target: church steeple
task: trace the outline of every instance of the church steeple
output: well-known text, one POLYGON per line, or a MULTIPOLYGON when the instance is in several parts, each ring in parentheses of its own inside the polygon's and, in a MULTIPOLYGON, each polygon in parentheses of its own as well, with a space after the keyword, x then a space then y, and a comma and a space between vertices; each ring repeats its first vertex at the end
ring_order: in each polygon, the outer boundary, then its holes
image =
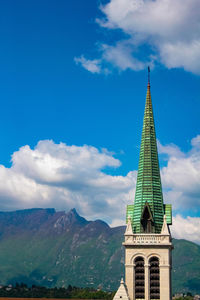
POLYGON ((159 166, 155 129, 150 88, 150 71, 148 67, 148 82, 142 134, 141 147, 140 151, 139 164, 134 204, 127 205, 127 227, 124 235, 125 239, 123 244, 125 248, 125 270, 126 286, 130 300, 144 300, 151 299, 168 300, 172 299, 171 290, 171 251, 173 247, 171 240, 171 236, 168 225, 172 225, 171 204, 163 204, 163 198, 159 166))
POLYGON ((132 223, 133 227, 133 232, 138 233, 149 232, 160 233, 162 228, 164 213, 163 199, 159 165, 157 148, 156 137, 153 113, 151 97, 150 86, 150 70, 148 67, 148 82, 145 108, 143 125, 141 145, 136 189, 135 198, 133 217, 132 223))

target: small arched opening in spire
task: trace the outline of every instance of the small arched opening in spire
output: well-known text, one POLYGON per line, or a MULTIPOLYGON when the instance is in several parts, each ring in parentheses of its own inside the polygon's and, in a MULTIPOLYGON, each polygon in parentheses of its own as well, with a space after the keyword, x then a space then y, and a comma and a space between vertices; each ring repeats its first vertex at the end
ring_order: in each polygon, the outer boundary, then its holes
POLYGON ((145 233, 153 233, 155 231, 154 228, 154 222, 153 218, 148 202, 145 203, 145 204, 141 218, 142 230, 145 233))

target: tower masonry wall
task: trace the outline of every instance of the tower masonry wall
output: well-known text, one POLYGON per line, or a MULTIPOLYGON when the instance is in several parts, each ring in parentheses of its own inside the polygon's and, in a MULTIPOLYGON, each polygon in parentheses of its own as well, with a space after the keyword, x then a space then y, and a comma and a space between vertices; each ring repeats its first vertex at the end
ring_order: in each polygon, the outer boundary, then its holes
POLYGON ((160 279, 160 300, 171 300, 171 251, 173 247, 171 241, 170 235, 154 234, 133 234, 131 235, 125 235, 125 241, 123 244, 125 247, 125 280, 129 295, 130 300, 136 300, 134 293, 135 289, 135 276, 134 272, 135 266, 135 258, 140 256, 144 258, 145 288, 145 300, 150 300, 150 261, 151 257, 156 257, 159 259, 160 279))

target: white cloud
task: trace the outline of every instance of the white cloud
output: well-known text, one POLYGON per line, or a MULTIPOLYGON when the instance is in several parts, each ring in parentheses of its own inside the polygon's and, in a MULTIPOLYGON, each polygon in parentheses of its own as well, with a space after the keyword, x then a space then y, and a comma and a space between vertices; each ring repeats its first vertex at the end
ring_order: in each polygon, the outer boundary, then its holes
POLYGON ((135 58, 132 54, 133 54, 133 50, 129 43, 123 42, 119 42, 114 46, 102 45, 102 60, 111 63, 117 68, 122 71, 127 69, 131 69, 137 71, 141 70, 148 66, 152 62, 145 63, 135 58))
POLYGON ((198 135, 191 140, 191 150, 186 153, 182 152, 176 145, 172 144, 164 146, 159 142, 158 143, 159 154, 166 154, 167 158, 167 166, 162 168, 161 173, 162 182, 164 193, 164 197, 165 203, 172 203, 172 210, 180 213, 173 218, 173 226, 171 226, 172 236, 176 238, 189 240, 200 244, 200 217, 192 217, 188 216, 184 218, 180 215, 181 213, 185 215, 189 214, 191 212, 195 215, 199 215, 200 199, 200 135, 198 135))
POLYGON ((159 140, 157 142, 158 150, 159 154, 166 154, 167 156, 180 157, 184 157, 185 155, 179 148, 177 145, 173 144, 166 145, 164 146, 161 144, 159 140))
POLYGON ((194 148, 198 149, 196 148, 200 148, 200 135, 197 135, 196 137, 191 140, 191 144, 194 148))
POLYGON ((76 64, 80 64, 87 70, 92 73, 97 73, 97 74, 101 72, 102 71, 101 66, 101 60, 97 59, 92 60, 88 59, 86 59, 83 55, 80 57, 75 57, 74 59, 76 63, 76 64))
POLYGON ((172 235, 174 238, 181 239, 185 239, 200 244, 200 218, 195 217, 191 217, 183 218, 182 216, 178 215, 176 215, 173 219, 173 225, 171 228, 172 235))
POLYGON ((165 199, 173 204, 174 209, 180 211, 191 210, 196 213, 199 210, 200 202, 200 139, 198 135, 197 137, 192 139, 191 143, 192 147, 188 153, 184 153, 175 145, 159 146, 159 149, 161 149, 162 153, 166 153, 168 155, 168 159, 167 166, 162 168, 161 172, 162 182, 164 188, 165 194, 165 199))
POLYGON ((139 70, 146 67, 146 63, 150 62, 154 63, 156 61, 163 64, 168 68, 182 68, 193 73, 200 74, 200 4, 199 0, 110 0, 105 6, 101 5, 100 9, 104 13, 104 18, 97 19, 97 23, 106 30, 111 30, 120 29, 127 37, 113 44, 104 46, 104 50, 98 63, 111 63, 122 70, 129 68, 135 70, 139 70), (138 54, 141 50, 141 46, 147 47, 149 51, 142 52, 143 58, 137 58, 138 54), (122 47, 125 43, 126 47, 122 47))
POLYGON ((149 1, 141 0, 112 0, 100 9, 104 12, 106 19, 100 21, 103 26, 111 28, 119 28, 130 34, 142 33, 145 37, 148 34, 154 37, 158 37, 162 39, 166 38, 175 41, 179 39, 187 41, 194 39, 198 36, 199 18, 200 5, 198 0, 147 0, 149 1))
POLYGON ((171 68, 175 68, 179 67, 183 68, 188 71, 198 74, 200 74, 200 37, 199 40, 190 41, 189 43, 184 42, 180 41, 172 43, 162 43, 160 46, 160 54, 161 60, 164 65, 170 69, 171 68))
POLYGON ((75 146, 69 146, 63 143, 55 144, 53 141, 45 140, 39 142, 33 150, 28 146, 22 147, 12 155, 12 165, 10 169, 0 165, 0 197, 1 209, 5 210, 38 207, 53 207, 68 210, 76 206, 79 213, 89 218, 100 218, 108 220, 119 218, 123 215, 125 220, 125 205, 128 201, 129 192, 134 189, 134 184, 136 177, 136 172, 130 172, 125 176, 114 176, 108 175, 101 170, 107 167, 115 168, 120 166, 120 161, 114 158, 112 153, 104 149, 101 151, 94 147, 85 145, 81 147, 75 146), (120 209, 123 202, 124 212, 120 209))

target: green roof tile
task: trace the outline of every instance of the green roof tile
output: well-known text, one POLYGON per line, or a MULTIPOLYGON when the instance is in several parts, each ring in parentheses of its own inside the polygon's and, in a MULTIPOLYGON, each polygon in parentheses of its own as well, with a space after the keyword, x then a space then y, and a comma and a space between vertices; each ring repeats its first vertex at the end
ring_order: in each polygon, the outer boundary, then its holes
POLYGON ((170 204, 164 204, 164 212, 166 216, 166 220, 168 225, 171 225, 172 223, 172 205, 170 204))

